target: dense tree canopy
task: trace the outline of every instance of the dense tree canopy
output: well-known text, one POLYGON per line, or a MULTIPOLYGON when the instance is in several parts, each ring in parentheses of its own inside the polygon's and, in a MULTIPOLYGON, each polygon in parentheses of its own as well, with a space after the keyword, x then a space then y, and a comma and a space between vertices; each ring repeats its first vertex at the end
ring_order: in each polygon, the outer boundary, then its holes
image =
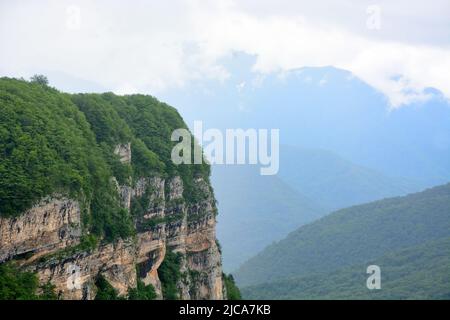
POLYGON ((205 163, 200 165, 174 165, 170 159, 171 149, 175 143, 170 140, 172 130, 187 127, 176 110, 152 97, 143 95, 117 96, 111 93, 101 94, 81 94, 71 95, 60 92, 48 86, 43 76, 35 76, 30 83, 23 80, 0 78, 0 216, 15 216, 23 212, 45 196, 56 194, 68 195, 79 200, 83 207, 83 224, 86 229, 107 240, 130 236, 135 232, 129 211, 120 207, 118 191, 111 177, 115 177, 120 184, 130 184, 138 178, 153 175, 165 177, 180 175, 185 183, 186 201, 195 200, 199 193, 193 181, 197 175, 209 179, 209 165, 205 163), (132 164, 122 164, 114 152, 115 145, 131 142, 132 164))

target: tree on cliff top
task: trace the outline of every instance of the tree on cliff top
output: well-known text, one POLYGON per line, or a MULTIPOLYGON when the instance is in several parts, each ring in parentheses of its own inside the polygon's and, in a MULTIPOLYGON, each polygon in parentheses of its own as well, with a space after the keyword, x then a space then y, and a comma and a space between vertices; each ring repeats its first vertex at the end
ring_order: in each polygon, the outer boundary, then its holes
POLYGON ((31 82, 38 83, 38 84, 47 86, 49 83, 48 78, 46 76, 42 75, 33 75, 30 79, 31 82))

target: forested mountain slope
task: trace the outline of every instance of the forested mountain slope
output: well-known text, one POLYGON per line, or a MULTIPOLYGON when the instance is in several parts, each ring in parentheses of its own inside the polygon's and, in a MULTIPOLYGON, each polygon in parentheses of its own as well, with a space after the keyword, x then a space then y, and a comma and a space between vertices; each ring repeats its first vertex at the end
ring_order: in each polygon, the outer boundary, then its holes
POLYGON ((325 150, 282 145, 280 152, 280 166, 279 177, 296 190, 330 211, 385 198, 403 195, 424 189, 423 185, 413 180, 397 177, 388 176, 378 171, 358 165, 330 151, 325 150))
MULTIPOLYGON (((97 94, 66 94, 48 86, 45 77, 39 76, 30 81, 0 78, 0 299, 22 299, 37 298, 38 286, 49 297, 64 299, 148 299, 153 298, 176 299, 221 299, 227 296, 223 286, 220 250, 215 235, 217 208, 212 188, 209 182, 210 168, 207 163, 192 165, 174 165, 171 160, 171 151, 176 142, 170 140, 173 130, 188 127, 175 109, 151 96, 141 95, 118 96, 111 93, 97 94)), ((200 148, 194 143, 191 148, 200 148)))
POLYGON ((365 263, 394 251, 421 244, 428 241, 441 239, 449 236, 450 224, 450 183, 417 193, 401 197, 392 198, 339 210, 312 223, 301 227, 290 234, 284 239, 270 246, 244 264, 235 274, 235 278, 241 286, 270 282, 282 279, 305 276, 318 272, 330 272, 345 267, 365 263))
POLYGON ((450 299, 450 237, 427 242, 423 244, 392 252, 381 257, 370 261, 365 264, 348 267, 329 273, 315 274, 247 287, 243 291, 244 297, 250 299, 376 299, 450 299), (381 275, 381 288, 377 290, 367 290, 366 282, 369 275, 366 271, 368 265, 376 265, 380 267, 381 275))
POLYGON ((217 232, 223 249, 224 269, 228 271, 235 270, 241 264, 273 242, 281 239, 287 234, 301 225, 312 221, 327 213, 319 205, 295 190, 276 176, 260 176, 258 166, 242 165, 238 166, 212 166, 212 181, 218 201, 218 206, 221 213, 218 219, 217 232))

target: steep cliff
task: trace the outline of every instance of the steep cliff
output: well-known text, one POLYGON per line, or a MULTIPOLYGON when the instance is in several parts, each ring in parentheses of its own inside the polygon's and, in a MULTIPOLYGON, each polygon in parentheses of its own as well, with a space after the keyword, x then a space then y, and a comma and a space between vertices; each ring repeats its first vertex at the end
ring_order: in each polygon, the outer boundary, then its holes
POLYGON ((176 110, 148 96, 139 95, 119 97, 109 93, 101 95, 66 95, 46 86, 12 79, 0 79, 0 94, 2 113, 0 117, 0 151, 5 155, 0 164, 0 217, 0 263, 14 263, 20 270, 35 273, 41 284, 51 284, 60 299, 94 299, 99 289, 97 283, 100 278, 112 286, 119 297, 125 297, 140 284, 152 287, 157 298, 202 299, 224 299, 225 293, 222 276, 221 257, 215 234, 217 208, 212 188, 209 183, 209 168, 207 164, 188 166, 175 166, 170 159, 170 152, 174 142, 170 141, 170 135, 174 128, 187 128, 176 110), (13 166, 17 176, 20 171, 22 184, 13 184, 14 177, 9 174, 13 166))
MULTIPOLYGON (((150 204, 138 223, 138 231, 134 237, 103 244, 87 250, 61 252, 57 249, 66 248, 78 241, 67 242, 70 233, 66 229, 72 224, 65 224, 70 214, 63 201, 55 200, 34 208, 20 217, 15 223, 8 222, 8 239, 13 239, 14 245, 2 246, 2 256, 13 256, 17 253, 33 253, 30 257, 25 258, 19 262, 29 270, 37 272, 41 283, 50 282, 56 286, 56 291, 63 299, 89 299, 95 297, 95 280, 100 273, 118 291, 119 295, 126 295, 130 288, 135 288, 139 277, 146 285, 151 284, 156 290, 158 297, 162 298, 161 284, 158 274, 158 270, 168 250, 181 254, 181 268, 182 278, 178 285, 181 299, 223 299, 222 278, 220 255, 215 239, 215 215, 212 195, 206 192, 204 202, 187 206, 182 199, 182 180, 176 177, 168 181, 168 195, 164 192, 166 180, 155 178, 148 180, 143 188, 141 184, 137 189, 131 188, 131 201, 144 200, 150 204), (23 224, 24 219, 33 220, 38 213, 46 218, 55 228, 50 229, 47 236, 40 224, 36 224, 32 231, 21 237, 13 235, 23 224), (157 210, 153 207, 155 198, 159 200, 157 210), (138 189, 145 190, 143 194, 139 195, 138 189), (26 246, 29 241, 35 245, 26 246)), ((73 234, 80 234, 79 225, 74 225, 73 234)), ((199 179, 198 184, 207 184, 199 179)))

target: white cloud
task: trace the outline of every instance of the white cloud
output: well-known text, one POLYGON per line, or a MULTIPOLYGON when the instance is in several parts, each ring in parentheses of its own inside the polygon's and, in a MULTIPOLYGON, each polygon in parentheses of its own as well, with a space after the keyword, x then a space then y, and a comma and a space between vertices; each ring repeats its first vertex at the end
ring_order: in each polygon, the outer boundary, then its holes
POLYGON ((337 5, 335 1, 318 0, 311 3, 296 1, 181 1, 166 3, 158 1, 135 1, 126 4, 122 1, 56 1, 0 2, 0 74, 28 77, 35 72, 63 72, 77 78, 88 80, 120 93, 135 92, 157 93, 170 87, 184 86, 187 82, 205 78, 223 81, 229 76, 227 70, 218 61, 232 51, 241 51, 258 56, 254 69, 262 74, 307 66, 334 66, 348 70, 385 94, 394 107, 427 98, 423 88, 434 87, 442 91, 450 99, 450 5, 448 1, 419 2, 403 1, 380 1, 376 3, 382 10, 380 30, 369 30, 366 26, 368 1, 344 1, 337 5), (80 16, 73 18, 79 8, 80 16))

